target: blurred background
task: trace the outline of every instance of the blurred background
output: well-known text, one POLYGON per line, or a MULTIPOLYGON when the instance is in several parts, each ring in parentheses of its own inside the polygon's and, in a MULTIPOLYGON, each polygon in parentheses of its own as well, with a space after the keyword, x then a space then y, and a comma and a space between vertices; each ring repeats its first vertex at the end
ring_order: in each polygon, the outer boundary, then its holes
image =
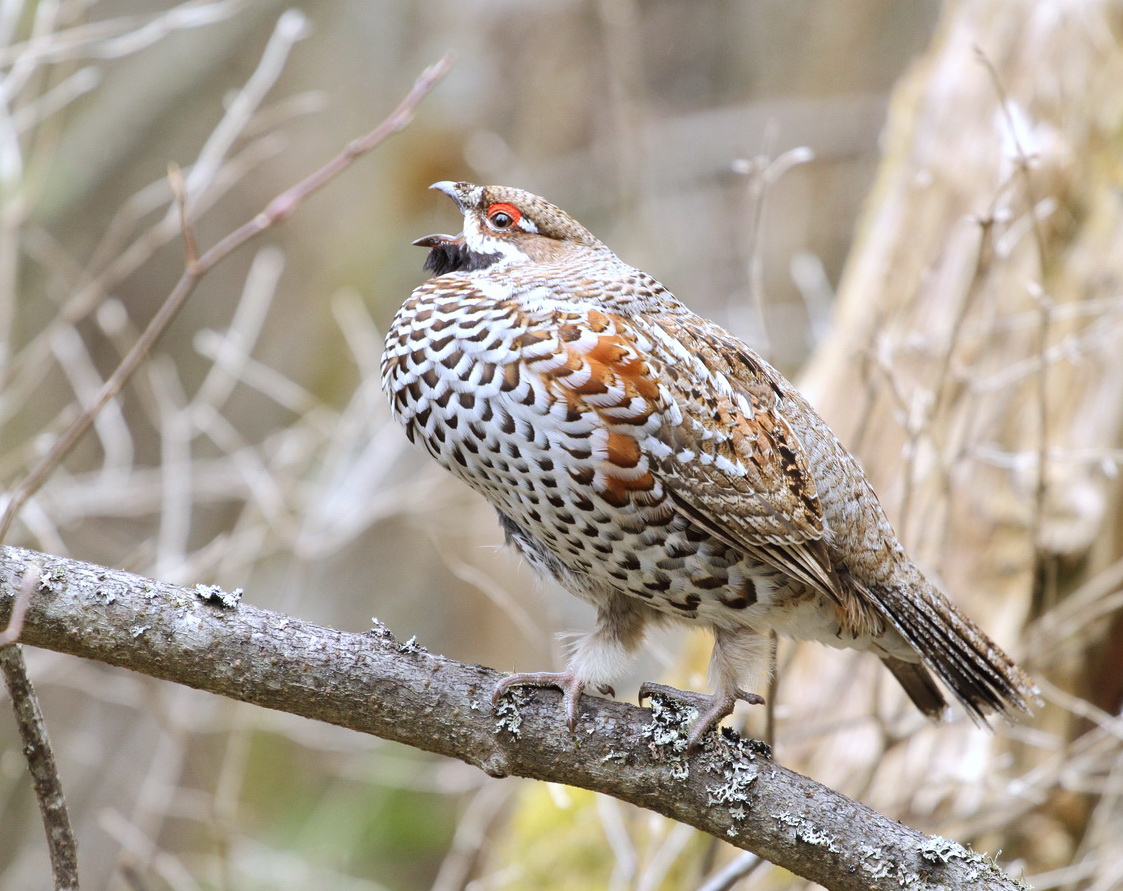
MULTIPOLYGON (((1098 151, 1099 194, 1118 196, 1119 101, 1081 85, 1119 82, 1119 4, 1060 2, 1034 18, 1010 2, 562 0, 341 0, 295 8, 267 0, 17 2, 0 5, 0 486, 12 488, 135 340, 183 270, 183 247, 165 178, 169 163, 182 167, 199 245, 209 246, 387 115, 424 67, 451 50, 454 66, 408 127, 207 276, 143 370, 22 514, 7 542, 183 583, 243 587, 247 602, 356 632, 377 618, 439 654, 504 670, 547 668, 561 658, 556 632, 588 627, 582 604, 533 575, 505 550, 490 507, 412 450, 390 418, 377 381, 382 330, 423 274, 415 237, 460 229, 452 203, 426 186, 442 178, 518 186, 546 196, 700 312, 727 326, 789 375, 799 376, 874 474, 886 506, 960 601, 1020 659, 1074 590, 1085 596, 1051 640, 1065 682, 1047 696, 1055 718, 993 738, 963 725, 930 729, 878 680, 874 661, 781 645, 775 735, 778 759, 915 826, 997 853, 1041 887, 1120 888, 1123 857, 1105 842, 1121 823, 1119 583, 1115 487, 1118 376, 1095 363, 1119 348, 1119 278, 1090 247, 1079 277, 1066 265, 1085 223, 1111 244, 1118 220, 1076 188, 1079 155, 1064 141, 1074 120, 1098 151), (982 354, 991 374, 1048 356, 1050 344, 1089 381, 1114 382, 1068 449, 1092 475, 1064 483, 1064 534, 1044 535, 1047 503, 1023 457, 1045 454, 1028 421, 984 455, 921 434, 947 420, 916 394, 954 392, 982 354), (999 477, 986 492, 1015 494, 985 529, 1017 529, 1022 551, 989 550, 980 557, 1010 588, 978 584, 978 566, 922 520, 959 491, 984 491, 957 471, 978 464, 999 477), (995 111, 1054 27, 1086 65, 1049 95, 1033 80, 1017 113, 995 111), (1096 298, 1049 329, 1026 279, 1096 298), (999 297, 940 312, 942 287, 983 295, 1008 267, 1020 301, 1008 316, 999 297), (887 366, 912 368, 919 357, 945 376, 927 389, 878 374, 887 366), (977 159, 1000 178, 974 193, 941 186, 977 159), (962 75, 988 97, 982 132, 952 89, 962 75), (1019 158, 1049 156, 1040 194, 1016 186, 1019 158), (1013 80, 996 87, 970 48, 996 39, 995 67, 1013 80), (908 141, 932 108, 944 109, 941 141, 908 141), (947 227, 908 208, 937 195, 947 227), (953 332, 946 352, 925 338, 943 325, 953 332), (934 145, 948 169, 932 178, 934 145), (950 230, 950 246, 920 249, 950 230)), ((674 823, 577 790, 489 779, 469 766, 49 652, 29 651, 79 839, 84 886, 117 889, 712 888, 801 888, 807 884, 674 823)), ((0 888, 51 887, 42 831, 14 726, 0 718, 0 888)), ((705 637, 659 634, 621 696, 650 676, 703 686, 705 637)), ((1022 406, 998 380, 987 398, 1022 406)), ((1045 678, 1054 664, 1026 662, 1045 678)))

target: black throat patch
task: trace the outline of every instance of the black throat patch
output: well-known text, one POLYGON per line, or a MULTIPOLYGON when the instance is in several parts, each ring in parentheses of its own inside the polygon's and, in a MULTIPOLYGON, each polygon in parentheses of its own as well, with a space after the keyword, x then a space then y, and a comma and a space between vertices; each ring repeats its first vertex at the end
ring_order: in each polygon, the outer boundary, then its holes
POLYGON ((451 272, 469 272, 487 268, 502 259, 502 253, 484 253, 472 252, 463 242, 444 241, 432 246, 424 264, 425 269, 433 272, 436 277, 451 272))

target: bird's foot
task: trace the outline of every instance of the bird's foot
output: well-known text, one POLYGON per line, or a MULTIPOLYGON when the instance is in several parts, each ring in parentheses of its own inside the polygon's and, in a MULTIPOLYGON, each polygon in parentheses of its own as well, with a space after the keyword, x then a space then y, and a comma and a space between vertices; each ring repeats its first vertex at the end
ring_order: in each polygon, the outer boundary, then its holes
POLYGON ((687 740, 687 754, 691 753, 697 748, 705 734, 733 712, 735 704, 739 699, 751 705, 762 705, 765 701, 761 696, 738 689, 728 693, 706 694, 683 690, 657 683, 645 682, 639 688, 639 700, 641 705, 646 697, 657 694, 686 703, 697 709, 699 716, 690 729, 687 740))
MULTIPOLYGON (((552 672, 518 673, 507 676, 497 683, 492 698, 493 707, 498 705, 500 698, 510 689, 523 686, 544 687, 553 687, 562 691, 567 726, 571 732, 575 731, 578 719, 578 706, 580 697, 585 685, 573 672, 552 672)), ((601 692, 609 692, 611 688, 607 691, 602 687, 601 692)))

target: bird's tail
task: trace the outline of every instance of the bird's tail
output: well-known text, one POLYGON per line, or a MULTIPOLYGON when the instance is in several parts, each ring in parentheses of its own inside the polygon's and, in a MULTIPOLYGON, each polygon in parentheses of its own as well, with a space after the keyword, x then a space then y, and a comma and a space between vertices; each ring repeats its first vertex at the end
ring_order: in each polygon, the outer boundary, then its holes
POLYGON ((945 700, 925 666, 943 681, 972 717, 981 723, 988 713, 997 713, 1011 721, 1032 711, 1032 704, 1041 705, 1040 693, 1028 676, 970 619, 928 582, 920 579, 919 584, 877 591, 873 598, 886 618, 920 655, 923 666, 888 657, 884 662, 922 712, 937 719, 945 707, 945 700))

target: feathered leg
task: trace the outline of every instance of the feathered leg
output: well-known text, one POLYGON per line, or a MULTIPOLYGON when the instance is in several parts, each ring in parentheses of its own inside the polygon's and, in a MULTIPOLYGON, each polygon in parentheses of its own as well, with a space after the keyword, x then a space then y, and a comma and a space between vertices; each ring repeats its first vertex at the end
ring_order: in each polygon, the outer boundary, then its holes
POLYGON ((699 715, 689 733, 687 751, 694 751, 706 733, 732 712, 738 699, 753 705, 765 704, 762 696, 743 690, 740 684, 745 683, 752 687, 763 687, 768 680, 770 648, 768 639, 746 628, 734 630, 714 628, 715 639, 709 669, 711 687, 715 692, 710 695, 678 690, 661 684, 645 683, 640 688, 639 701, 656 692, 686 702, 697 708, 699 715))
POLYGON ((516 673, 502 679, 496 686, 492 700, 495 705, 507 690, 520 686, 555 687, 562 691, 567 724, 571 732, 576 728, 580 695, 585 688, 591 686, 605 693, 614 694, 611 684, 627 669, 644 637, 646 623, 652 615, 648 607, 634 598, 614 593, 598 610, 595 630, 575 639, 570 651, 567 668, 561 672, 516 673))

